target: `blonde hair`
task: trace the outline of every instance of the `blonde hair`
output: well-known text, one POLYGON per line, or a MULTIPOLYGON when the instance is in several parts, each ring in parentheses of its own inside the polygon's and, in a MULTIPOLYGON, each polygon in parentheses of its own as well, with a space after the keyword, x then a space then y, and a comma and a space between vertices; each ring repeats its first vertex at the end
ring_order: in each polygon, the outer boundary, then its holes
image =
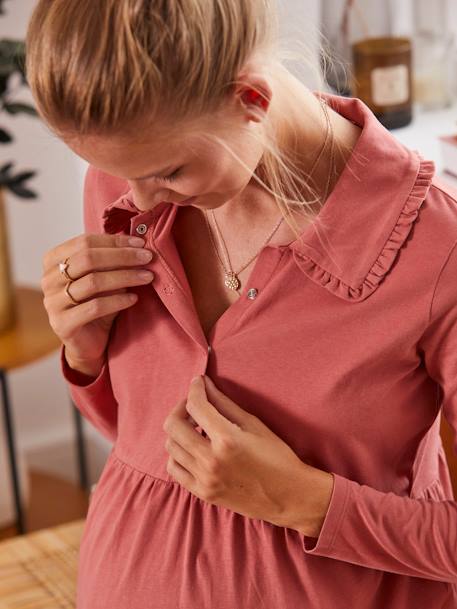
MULTIPOLYGON (((272 66, 294 56, 288 49, 280 46, 278 9, 274 0, 38 0, 28 25, 26 40, 26 75, 39 113, 52 131, 77 135, 126 133, 136 124, 168 116, 183 125, 218 112, 234 84, 242 83, 239 76, 247 62, 255 56, 270 60, 272 66)), ((320 199, 312 185, 312 175, 303 176, 291 156, 279 146, 267 112, 265 122, 264 154, 254 173, 254 179, 273 196, 284 217, 298 238, 299 232, 290 212, 297 208, 308 215, 306 208, 316 203, 323 205, 327 193, 320 199)), ((313 69, 305 43, 303 59, 313 69)), ((316 77, 323 84, 322 73, 317 69, 316 77)), ((326 102, 320 97, 323 112, 327 111, 326 102)), ((331 132, 329 141, 333 146, 336 140, 331 132)), ((213 137, 223 146, 227 147, 223 139, 213 137)), ((321 57, 327 58, 322 46, 321 57)), ((243 161, 231 151, 243 166, 243 161)))

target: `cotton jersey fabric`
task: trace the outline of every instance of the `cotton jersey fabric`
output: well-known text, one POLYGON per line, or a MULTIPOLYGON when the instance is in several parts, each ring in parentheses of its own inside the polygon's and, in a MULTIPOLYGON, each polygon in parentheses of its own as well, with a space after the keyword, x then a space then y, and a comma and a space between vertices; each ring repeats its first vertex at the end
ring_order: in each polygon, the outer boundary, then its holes
POLYGON ((146 225, 146 247, 157 253, 147 266, 156 274, 151 284, 130 289, 140 296, 136 304, 119 313, 112 328, 104 366, 94 379, 70 369, 61 353, 61 367, 72 397, 81 412, 113 445, 89 506, 80 549, 77 595, 77 609, 386 609, 455 609, 457 605, 457 507, 439 431, 441 415, 457 430, 457 191, 436 176, 434 162, 403 146, 360 99, 314 92, 363 130, 350 157, 315 223, 289 244, 263 247, 238 299, 216 321, 206 341, 171 230, 179 207, 164 201, 148 212, 137 208, 128 183, 89 166, 84 187, 84 222, 87 233, 135 233, 139 224, 146 225), (161 428, 169 412, 188 392, 191 378, 206 373, 225 394, 262 421, 293 448, 302 461, 334 475, 332 497, 318 538, 211 504, 193 495, 167 473, 166 432, 161 428), (251 287, 257 290, 256 299, 246 297, 251 287))

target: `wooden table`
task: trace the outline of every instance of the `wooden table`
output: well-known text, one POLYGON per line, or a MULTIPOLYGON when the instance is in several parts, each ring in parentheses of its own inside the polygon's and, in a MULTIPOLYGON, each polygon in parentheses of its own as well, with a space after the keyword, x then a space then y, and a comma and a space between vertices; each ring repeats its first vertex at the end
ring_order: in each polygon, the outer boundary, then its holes
MULTIPOLYGON (((12 414, 7 379, 7 372, 33 362, 53 352, 61 346, 61 342, 50 326, 48 316, 43 303, 43 294, 41 290, 30 286, 16 286, 17 319, 14 326, 0 334, 0 386, 7 441, 16 516, 16 526, 19 534, 25 533, 25 525, 20 493, 16 456, 12 414)), ((86 454, 82 428, 82 418, 80 412, 69 398, 73 408, 75 423, 80 484, 83 489, 89 491, 86 454)))
POLYGON ((0 542, 0 609, 74 609, 76 605, 76 587, 80 541, 82 536, 85 520, 81 519, 55 527, 33 532, 0 542))

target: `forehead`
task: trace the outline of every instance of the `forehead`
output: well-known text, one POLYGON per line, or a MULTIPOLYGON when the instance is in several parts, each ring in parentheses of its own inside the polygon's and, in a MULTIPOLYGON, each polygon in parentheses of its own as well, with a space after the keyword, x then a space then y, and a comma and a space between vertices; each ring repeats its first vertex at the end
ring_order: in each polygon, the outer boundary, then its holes
POLYGON ((208 123, 204 122, 198 124, 176 127, 169 129, 149 127, 126 134, 93 134, 82 137, 74 136, 69 136, 62 138, 69 147, 79 156, 92 165, 107 173, 124 178, 160 173, 162 169, 170 166, 188 163, 196 158, 203 159, 213 158, 223 150, 211 137, 214 136, 225 139, 221 129, 208 128, 208 123))
POLYGON ((124 163, 130 160, 135 164, 141 159, 162 159, 157 165, 156 169, 159 170, 164 166, 168 165, 170 160, 180 157, 190 157, 203 154, 206 148, 204 137, 194 134, 181 133, 180 136, 159 138, 151 133, 149 137, 143 133, 138 138, 132 137, 127 138, 114 135, 89 135, 82 138, 65 138, 65 143, 77 154, 92 164, 124 163))
POLYGON ((200 153, 218 138, 226 139, 231 131, 228 127, 228 116, 222 117, 218 114, 213 115, 181 122, 173 122, 169 120, 139 121, 133 126, 120 131, 111 133, 89 134, 83 136, 73 133, 59 135, 67 144, 75 150, 87 152, 92 151, 102 155, 106 151, 112 154, 120 155, 127 151, 137 150, 150 153, 159 152, 164 156, 172 156, 181 151, 196 151, 200 153))

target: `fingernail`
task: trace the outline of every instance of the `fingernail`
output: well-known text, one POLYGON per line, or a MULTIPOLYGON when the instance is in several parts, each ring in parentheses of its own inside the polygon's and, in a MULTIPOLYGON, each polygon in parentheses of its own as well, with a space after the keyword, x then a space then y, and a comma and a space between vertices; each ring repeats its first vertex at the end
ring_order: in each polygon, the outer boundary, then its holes
POLYGON ((201 375, 200 375, 193 377, 191 381, 191 383, 194 383, 198 381, 201 377, 201 375))

